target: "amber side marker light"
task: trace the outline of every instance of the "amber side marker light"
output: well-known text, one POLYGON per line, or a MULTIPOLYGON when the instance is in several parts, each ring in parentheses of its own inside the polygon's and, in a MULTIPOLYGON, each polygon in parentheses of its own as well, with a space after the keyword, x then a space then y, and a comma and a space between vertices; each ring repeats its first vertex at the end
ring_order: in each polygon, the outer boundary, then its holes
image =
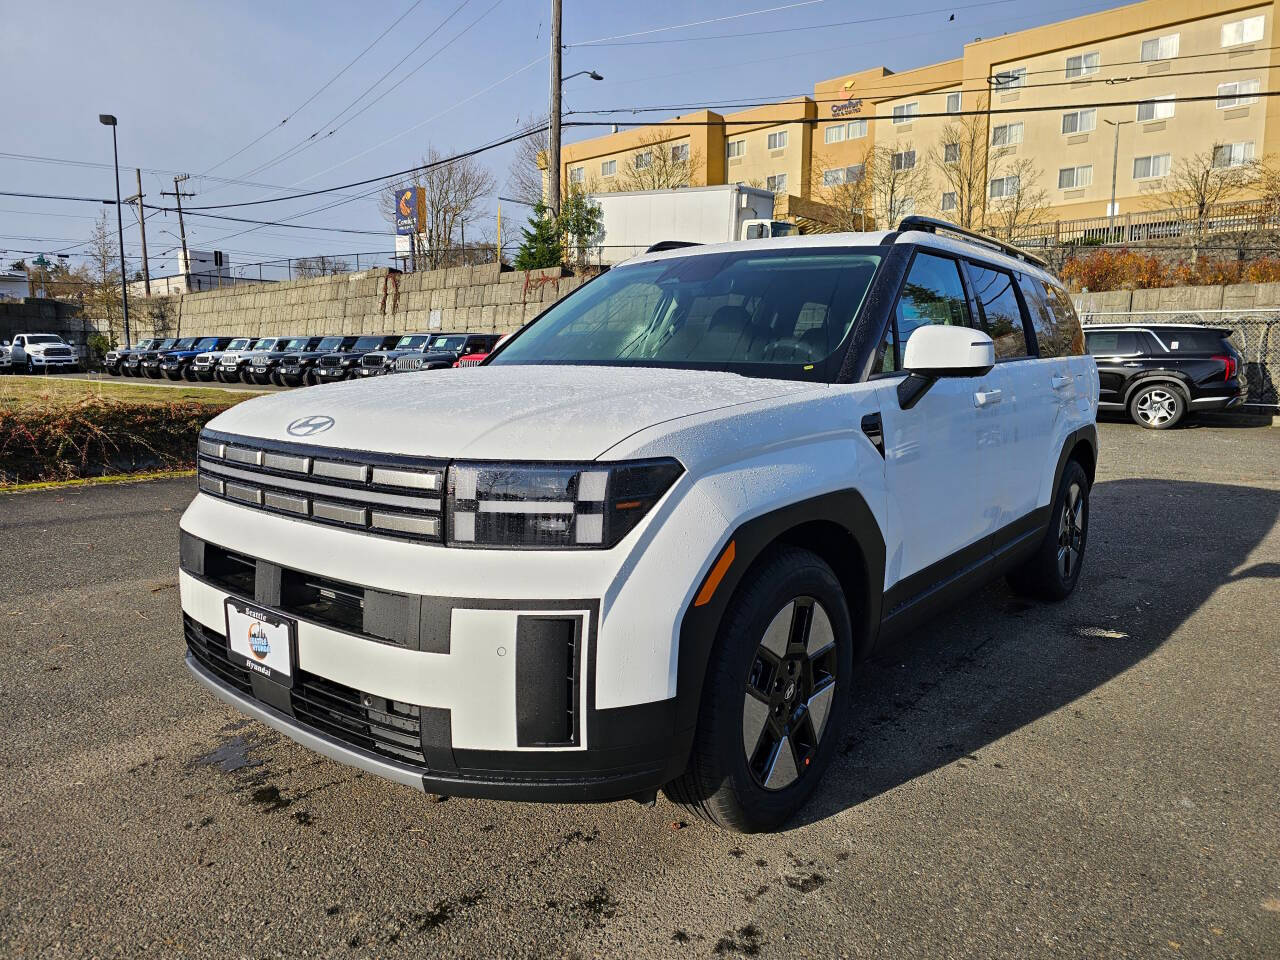
POLYGON ((709 603, 735 558, 736 551, 735 542, 731 540, 713 566, 708 575, 694 602, 695 608, 709 603))

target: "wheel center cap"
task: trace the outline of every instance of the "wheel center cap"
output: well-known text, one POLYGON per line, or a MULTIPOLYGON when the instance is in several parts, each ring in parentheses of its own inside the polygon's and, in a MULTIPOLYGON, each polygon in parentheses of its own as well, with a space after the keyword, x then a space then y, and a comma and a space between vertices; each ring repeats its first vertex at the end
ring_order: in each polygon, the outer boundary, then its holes
POLYGON ((794 697, 796 690, 796 686, 794 682, 790 682, 787 687, 784 694, 784 698, 789 701, 794 697))

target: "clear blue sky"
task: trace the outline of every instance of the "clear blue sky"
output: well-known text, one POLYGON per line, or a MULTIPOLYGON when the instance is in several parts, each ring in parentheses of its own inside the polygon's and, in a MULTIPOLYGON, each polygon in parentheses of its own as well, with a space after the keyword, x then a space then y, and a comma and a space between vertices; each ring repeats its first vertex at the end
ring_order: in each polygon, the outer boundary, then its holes
MULTIPOLYGON (((0 146, 0 190, 113 197, 111 162, 110 132, 96 121, 100 112, 118 115, 123 193, 135 192, 133 168, 141 165, 147 201, 159 203, 174 170, 192 173, 190 205, 236 202, 351 182, 411 167, 430 145, 447 154, 500 138, 546 110, 549 0, 391 0, 384 4, 227 0, 221 3, 74 0, 70 3, 6 4, 0 86, 9 107, 0 146), (334 126, 329 122, 405 55, 408 59, 345 114, 346 125, 271 166, 257 168, 334 126), (287 117, 408 10, 399 25, 285 124, 287 117), (12 153, 76 161, 86 166, 15 160, 12 153), (355 113, 408 74, 403 83, 352 119, 355 113), (212 177, 241 179, 286 190, 222 182, 212 177), (209 170, 269 130, 259 143, 209 170), (438 26, 435 36, 409 55, 438 26)), ((960 56, 962 43, 1120 5, 1110 0, 1008 0, 1001 2, 910 0, 888 5, 855 0, 653 0, 564 0, 565 74, 592 68, 606 76, 602 83, 580 76, 565 85, 566 111, 790 96, 811 93, 814 81, 881 64, 899 70, 960 56), (625 35, 628 43, 584 43, 625 35), (719 21, 672 30, 664 28, 703 20, 719 21)), ((392 237, 352 235, 241 225, 189 218, 188 243, 196 249, 227 249, 235 265, 277 257, 390 249, 392 237)), ((0 198, 0 261, 77 247, 101 208, 86 204, 0 198)), ((373 199, 360 199, 293 222, 387 232, 373 199)), ((147 224, 153 276, 175 273, 176 216, 156 213, 147 224)), ((331 197, 212 212, 279 221, 340 198, 331 197)), ((512 149, 500 147, 481 158, 505 184, 512 149)), ((139 235, 133 214, 126 213, 126 254, 137 257, 139 235)), ((508 228, 526 212, 503 205, 508 228)), ((569 130, 566 142, 603 132, 569 130)))

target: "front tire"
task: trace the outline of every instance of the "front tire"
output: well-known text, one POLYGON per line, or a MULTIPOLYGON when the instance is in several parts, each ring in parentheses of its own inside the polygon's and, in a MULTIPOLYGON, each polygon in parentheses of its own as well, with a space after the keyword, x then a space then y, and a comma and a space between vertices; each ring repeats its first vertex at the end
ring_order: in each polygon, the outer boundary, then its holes
POLYGON ((695 815, 723 828, 744 832, 774 830, 786 821, 809 799, 831 759, 847 713, 853 662, 852 625, 844 593, 833 571, 820 557, 806 550, 786 546, 773 552, 749 572, 728 606, 710 657, 690 760, 685 772, 663 789, 669 798, 695 815))
POLYGON ((1175 426, 1183 419, 1186 409, 1186 404, 1180 391, 1165 382, 1139 388, 1132 397, 1129 404, 1130 417, 1141 427, 1156 430, 1169 429, 1175 426))
POLYGON ((1089 513, 1089 479, 1079 461, 1069 460, 1063 474, 1050 516, 1050 522, 1043 541, 1035 553, 1006 579, 1015 593, 1049 601, 1061 601, 1073 592, 1079 577, 1087 541, 1089 513))

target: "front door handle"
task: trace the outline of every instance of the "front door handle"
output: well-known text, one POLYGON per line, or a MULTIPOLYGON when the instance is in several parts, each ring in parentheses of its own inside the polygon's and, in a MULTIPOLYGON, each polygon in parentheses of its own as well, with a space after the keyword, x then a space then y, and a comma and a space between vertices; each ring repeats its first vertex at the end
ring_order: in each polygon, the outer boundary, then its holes
POLYGON ((974 403, 976 407, 981 408, 995 405, 1001 402, 1002 398, 1002 391, 999 389, 988 391, 979 391, 974 393, 974 403))
POLYGON ((1053 390, 1060 390, 1065 388, 1073 382, 1073 378, 1068 376, 1054 376, 1051 381, 1053 390))

